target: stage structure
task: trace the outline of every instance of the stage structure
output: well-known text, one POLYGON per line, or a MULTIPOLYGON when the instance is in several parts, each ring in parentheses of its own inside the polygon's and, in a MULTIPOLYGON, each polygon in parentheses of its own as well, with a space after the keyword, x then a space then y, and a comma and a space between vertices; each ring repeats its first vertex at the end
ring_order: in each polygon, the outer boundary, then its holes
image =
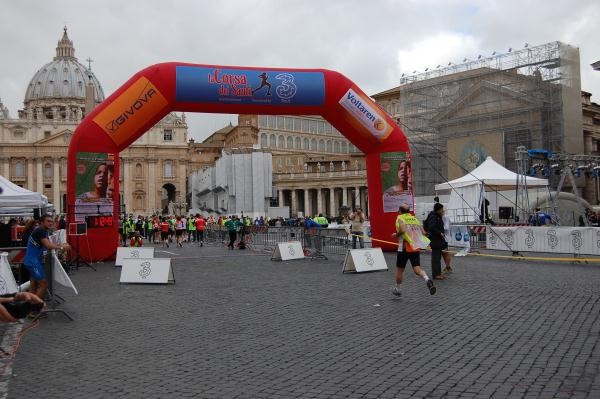
POLYGON ((69 146, 67 189, 68 217, 70 223, 86 221, 88 228, 89 250, 86 244, 78 250, 87 259, 98 260, 114 257, 118 241, 119 152, 126 148, 171 111, 241 114, 280 115, 319 115, 326 119, 366 155, 372 230, 373 238, 391 240, 398 207, 403 201, 413 205, 410 151, 406 138, 394 120, 352 82, 338 72, 321 69, 294 69, 221 66, 178 63, 163 63, 151 66, 137 73, 86 117, 75 131, 69 146))

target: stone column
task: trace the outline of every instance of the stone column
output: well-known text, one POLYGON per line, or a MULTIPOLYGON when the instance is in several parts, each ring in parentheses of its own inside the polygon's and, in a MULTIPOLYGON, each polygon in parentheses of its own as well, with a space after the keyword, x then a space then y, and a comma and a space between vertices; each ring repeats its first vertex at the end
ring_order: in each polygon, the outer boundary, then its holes
POLYGON ((60 200, 60 158, 54 158, 53 161, 53 201, 56 211, 60 211, 61 207, 60 200))
POLYGON ((43 187, 44 189, 43 180, 43 159, 39 158, 36 161, 36 191, 43 194, 43 187))
POLYGON ((10 180, 10 158, 8 157, 4 158, 3 159, 3 176, 8 179, 10 180))
POLYGON ((344 206, 348 206, 349 205, 348 202, 347 189, 348 188, 344 187, 342 189, 342 201, 344 206))
POLYGON ((27 189, 32 190, 30 191, 35 191, 34 180, 34 159, 27 159, 27 189))
POLYGON ((132 209, 133 203, 131 193, 132 177, 130 167, 130 162, 126 159, 122 159, 121 163, 121 167, 123 171, 123 177, 122 188, 123 196, 122 201, 124 205, 125 203, 125 207, 127 214, 132 213, 132 209))
POLYGON ((297 194, 298 194, 296 189, 292 189, 291 192, 291 210, 290 210, 292 215, 298 212, 298 207, 297 194))
POLYGON ((354 187, 354 196, 353 194, 354 202, 354 207, 359 206, 360 206, 360 198, 359 194, 360 192, 359 187, 354 187))
POLYGON ((156 160, 148 160, 147 164, 148 166, 148 171, 147 175, 148 179, 147 207, 147 211, 151 211, 157 209, 156 202, 156 173, 155 175, 157 165, 156 160))
POLYGON ((280 189, 278 191, 278 206, 280 207, 284 206, 284 196, 283 191, 284 190, 280 189))
POLYGON ((320 214, 323 213, 323 199, 322 190, 321 188, 317 188, 317 210, 316 214, 320 214))
POLYGON ((361 205, 361 209, 362 207, 364 211, 364 209, 366 204, 367 204, 366 197, 366 190, 361 190, 363 191, 359 192, 359 196, 361 205))
POLYGON ((329 216, 335 216, 337 212, 336 213, 335 198, 335 189, 336 188, 332 187, 330 189, 330 203, 329 216))
POLYGON ((309 194, 309 190, 310 189, 306 188, 304 190, 304 216, 311 216, 310 211, 310 201, 309 203, 310 198, 309 194))

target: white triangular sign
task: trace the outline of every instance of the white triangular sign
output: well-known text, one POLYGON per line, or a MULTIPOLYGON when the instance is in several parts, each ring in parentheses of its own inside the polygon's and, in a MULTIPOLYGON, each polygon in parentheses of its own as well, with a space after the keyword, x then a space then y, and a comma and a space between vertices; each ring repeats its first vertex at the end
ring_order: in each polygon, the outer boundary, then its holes
POLYGON ((71 280, 57 257, 55 251, 52 252, 53 258, 53 281, 67 288, 72 288, 76 295, 78 295, 78 291, 71 280))
POLYGON ((8 253, 2 252, 0 255, 0 294, 4 294, 13 293, 17 292, 19 289, 9 264, 8 259, 8 253))

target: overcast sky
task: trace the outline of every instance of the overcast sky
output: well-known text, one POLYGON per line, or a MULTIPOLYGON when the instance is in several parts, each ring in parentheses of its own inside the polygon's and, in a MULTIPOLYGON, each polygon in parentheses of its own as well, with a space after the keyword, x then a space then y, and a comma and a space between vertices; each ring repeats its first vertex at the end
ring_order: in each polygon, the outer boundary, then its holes
MULTIPOLYGON (((593 71, 589 64, 600 59, 600 0, 498 0, 478 1, 456 0, 223 0, 219 1, 109 0, 99 1, 77 0, 20 0, 3 2, 0 6, 0 98, 14 118, 22 107, 26 87, 36 71, 54 57, 56 45, 66 24, 80 62, 90 57, 94 60, 92 67, 107 97, 137 71, 153 63, 171 61, 228 65, 303 68, 329 68, 343 73, 370 95, 397 86, 402 73, 410 73, 450 62, 459 63, 465 58, 522 48, 525 43, 536 45, 558 40, 580 48, 582 89, 593 93, 592 101, 600 102, 600 72, 593 71)), ((232 121, 235 125, 237 118, 231 115, 196 114, 188 116, 191 137, 202 139, 232 121)))

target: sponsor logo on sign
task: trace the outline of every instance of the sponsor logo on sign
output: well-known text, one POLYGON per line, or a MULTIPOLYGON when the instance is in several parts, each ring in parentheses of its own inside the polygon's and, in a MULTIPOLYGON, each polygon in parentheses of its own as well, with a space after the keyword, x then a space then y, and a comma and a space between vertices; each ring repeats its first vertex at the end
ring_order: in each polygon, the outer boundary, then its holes
POLYGON ((368 130, 370 134, 374 136, 380 141, 382 141, 389 136, 393 129, 393 127, 387 123, 384 117, 378 109, 374 102, 364 95, 358 93, 351 89, 349 89, 339 102, 360 124, 368 130))
POLYGON ((105 131, 117 145, 121 145, 137 133, 138 128, 162 110, 168 103, 166 99, 154 85, 146 77, 141 77, 135 82, 110 104, 92 120, 105 131))

